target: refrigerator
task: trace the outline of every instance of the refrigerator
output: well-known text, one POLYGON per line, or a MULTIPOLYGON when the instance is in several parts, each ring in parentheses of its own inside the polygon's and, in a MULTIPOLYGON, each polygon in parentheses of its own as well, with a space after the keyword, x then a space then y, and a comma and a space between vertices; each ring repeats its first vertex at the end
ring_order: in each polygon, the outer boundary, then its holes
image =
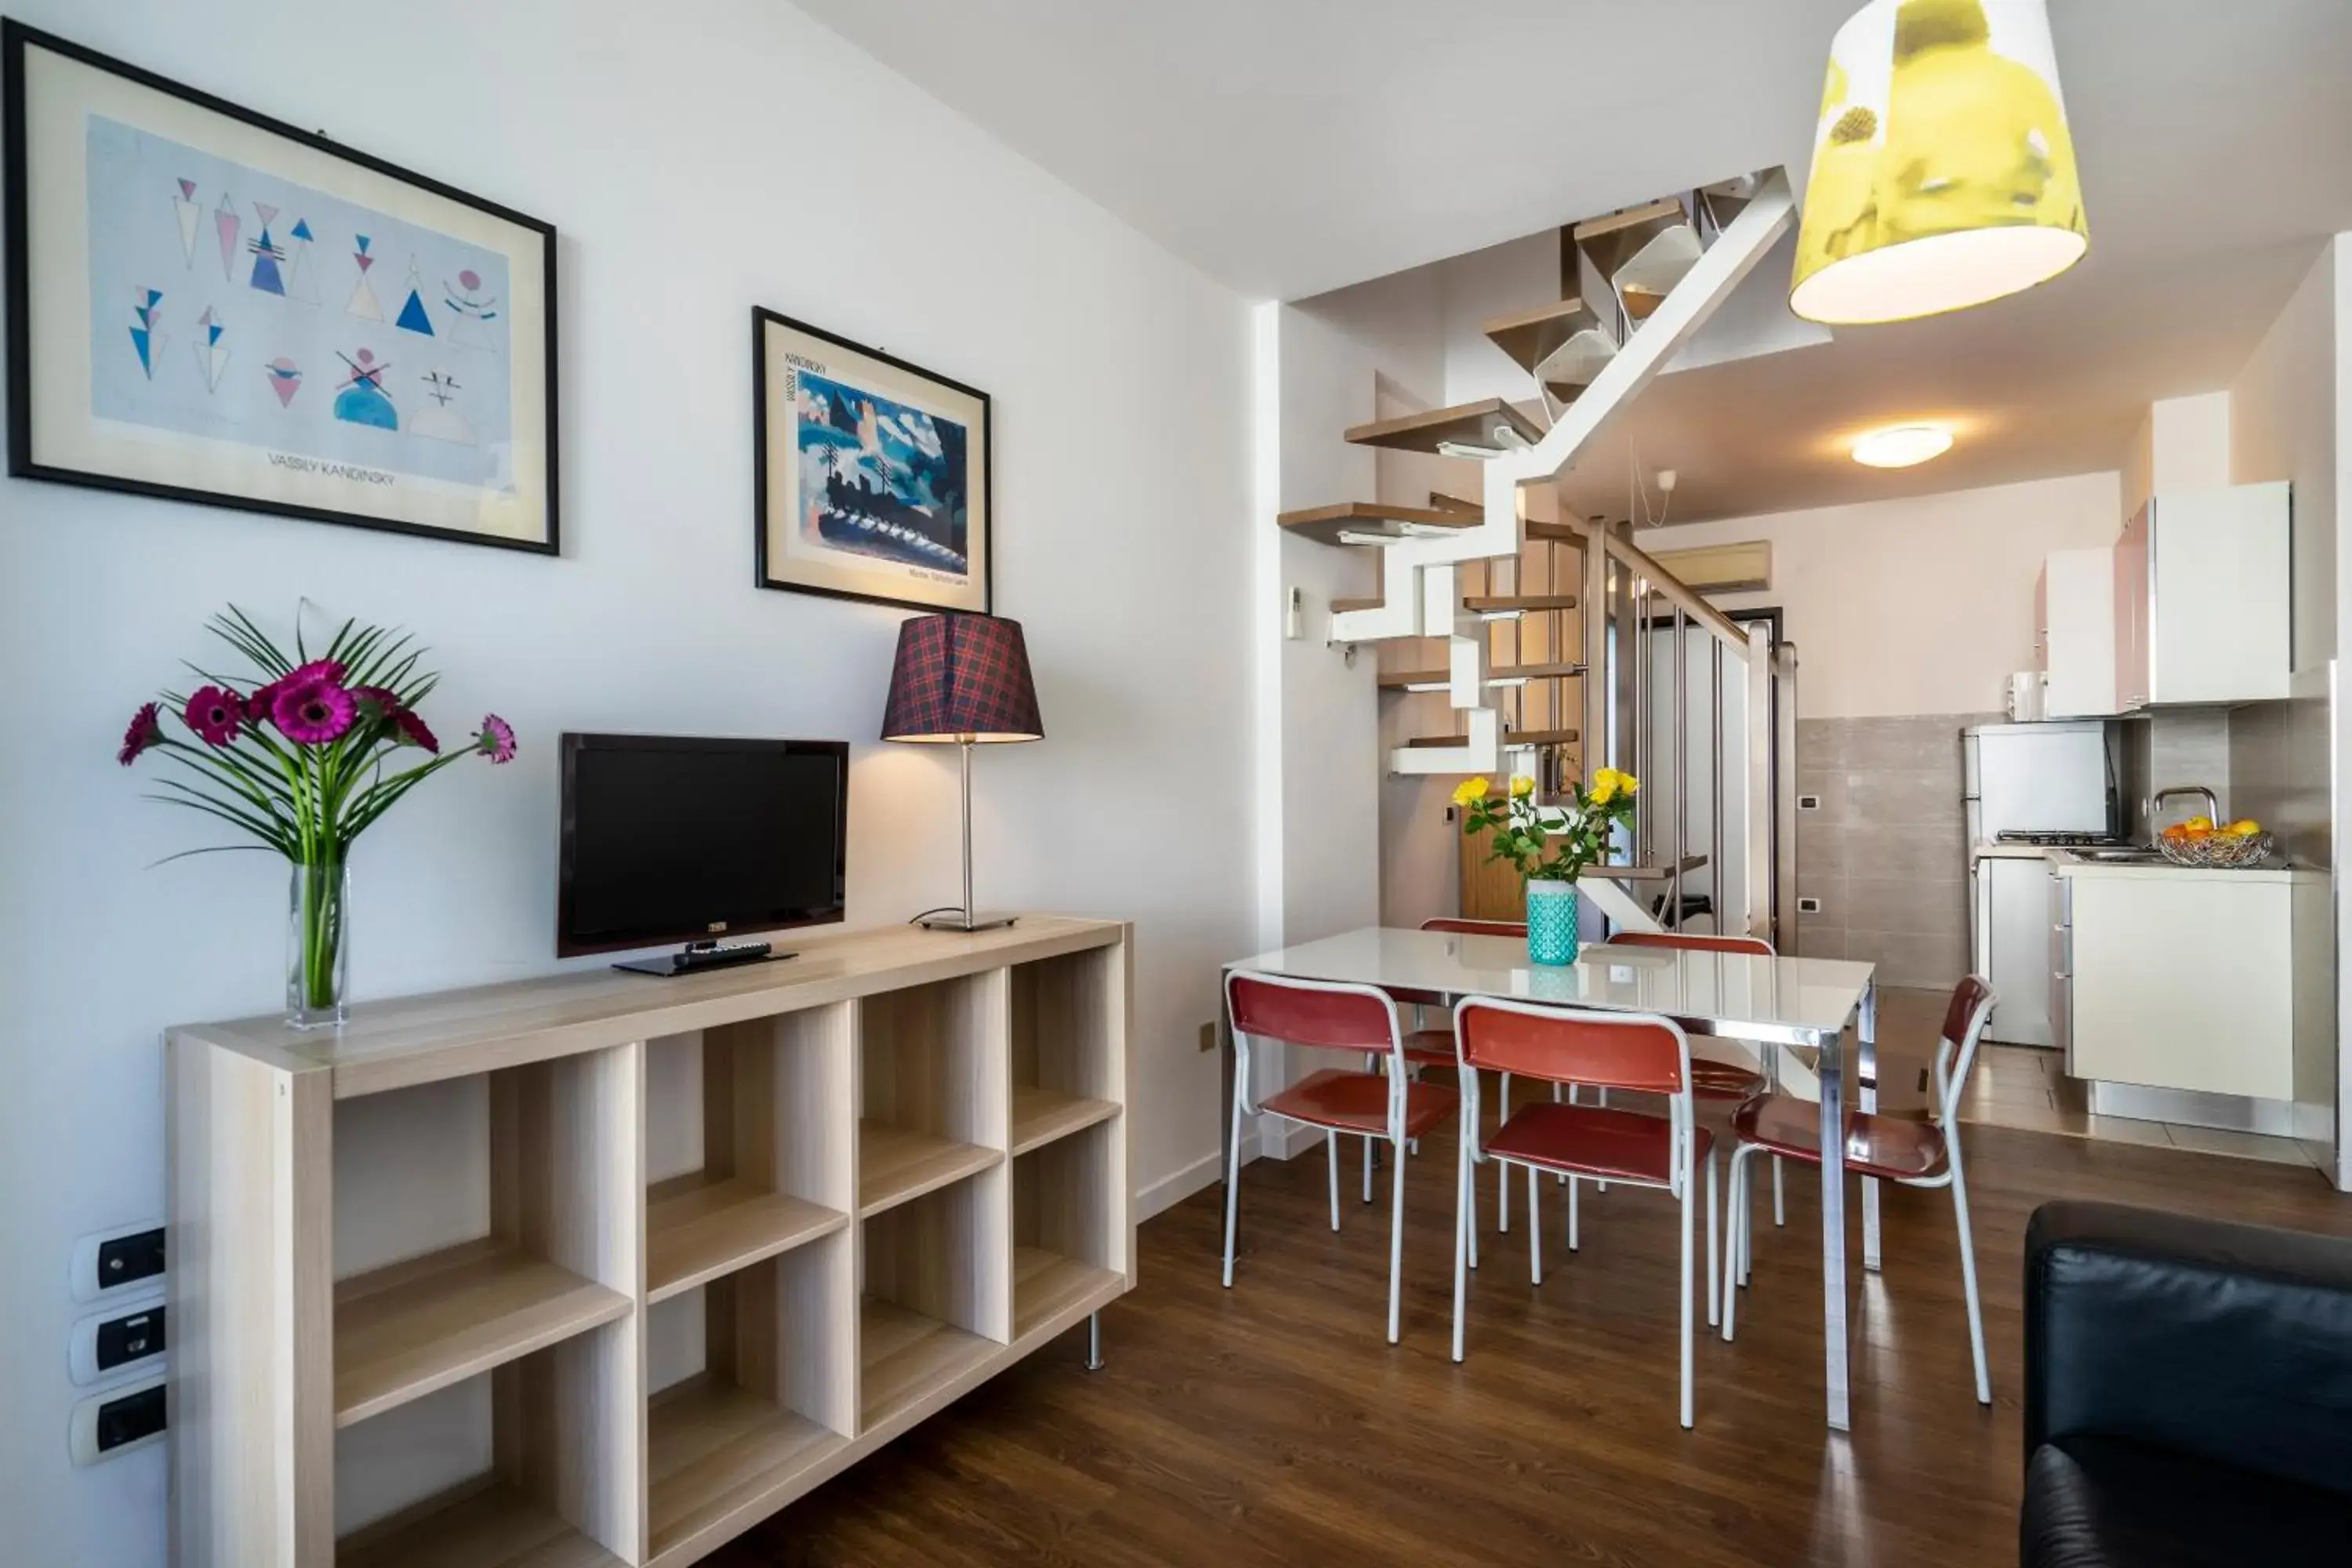
POLYGON ((2033 843, 2002 841, 2002 834, 2093 840, 2113 837, 2121 826, 2113 725, 2095 721, 1981 725, 1964 731, 1964 808, 1969 848, 1971 968, 1992 984, 1997 999, 1986 1037, 2008 1043, 2055 1048, 2061 1044, 2053 1014, 2051 867, 2033 843))
POLYGON ((1979 725, 1963 730, 1964 801, 1968 841, 1972 847, 1998 838, 2002 832, 2064 833, 2103 837, 2115 834, 2119 827, 2112 724, 2104 721, 1979 725))

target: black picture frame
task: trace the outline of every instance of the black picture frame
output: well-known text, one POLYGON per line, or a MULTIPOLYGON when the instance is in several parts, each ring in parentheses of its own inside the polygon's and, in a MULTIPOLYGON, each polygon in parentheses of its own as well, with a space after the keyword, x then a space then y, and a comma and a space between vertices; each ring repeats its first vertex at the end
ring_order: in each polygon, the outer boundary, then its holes
POLYGON ((754 583, 759 588, 881 605, 923 612, 950 610, 993 614, 993 427, 992 397, 983 391, 891 354, 757 304, 751 308, 754 477, 754 583), (929 383, 944 391, 974 400, 979 406, 981 482, 978 489, 982 526, 977 604, 952 604, 846 586, 782 579, 770 543, 772 487, 776 481, 771 464, 769 328, 772 326, 810 338, 929 383))
POLYGON ((5 125, 0 127, 0 158, 6 185, 4 247, 8 305, 6 469, 8 476, 548 555, 561 554, 558 234, 553 225, 8 17, 0 19, 0 88, 6 99, 5 125), (520 538, 37 461, 35 458, 35 386, 30 321, 32 310, 30 183, 31 153, 26 91, 27 52, 40 49, 393 180, 533 233, 541 242, 544 361, 544 526, 542 537, 520 538))

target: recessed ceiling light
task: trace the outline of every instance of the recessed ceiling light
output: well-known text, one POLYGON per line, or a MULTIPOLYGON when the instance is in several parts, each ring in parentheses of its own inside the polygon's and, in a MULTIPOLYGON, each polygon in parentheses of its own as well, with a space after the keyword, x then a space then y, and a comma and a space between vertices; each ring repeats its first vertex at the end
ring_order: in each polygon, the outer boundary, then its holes
POLYGON ((1865 466, 1885 468, 1906 468, 1928 461, 1951 448, 1954 437, 1949 426, 1929 424, 1916 424, 1886 427, 1865 434, 1855 442, 1851 452, 1855 461, 1865 466))

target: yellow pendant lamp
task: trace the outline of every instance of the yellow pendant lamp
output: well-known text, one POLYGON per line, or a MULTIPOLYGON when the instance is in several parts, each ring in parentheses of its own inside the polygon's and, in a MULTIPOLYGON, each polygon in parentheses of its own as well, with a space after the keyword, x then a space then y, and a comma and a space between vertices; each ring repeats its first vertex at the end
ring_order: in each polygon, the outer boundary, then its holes
POLYGON ((2071 267, 2087 249, 2087 228, 2043 0, 1871 0, 1834 37, 1800 235, 1790 305, 1798 316, 1834 326, 1895 321, 1976 306, 2042 283, 2071 267))

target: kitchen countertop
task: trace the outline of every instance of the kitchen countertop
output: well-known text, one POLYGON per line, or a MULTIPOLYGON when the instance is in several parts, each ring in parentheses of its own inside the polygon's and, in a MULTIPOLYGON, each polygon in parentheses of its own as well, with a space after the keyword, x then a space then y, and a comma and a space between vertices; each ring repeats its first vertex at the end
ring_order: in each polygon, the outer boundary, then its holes
POLYGON ((2161 858, 2139 863, 2089 860, 2063 848, 2045 851, 2057 875, 2067 877, 2108 877, 2128 879, 2215 879, 2248 882, 2286 882, 2325 878, 2326 872, 2281 866, 2243 868, 2186 867, 2161 858))
POLYGON ((2015 858, 2034 859, 2042 858, 2051 852, 2046 847, 2027 843, 1979 840, 1971 848, 1972 858, 2015 858))
POLYGON ((2086 859, 2070 848, 2012 842, 1979 841, 1971 847, 1971 858, 2048 859, 2059 876, 2110 876, 2130 878, 2216 877, 2244 880, 2274 881, 2325 876, 2324 872, 2289 866, 2273 866, 2252 868, 2197 868, 2180 866, 2160 858, 2141 862, 2120 862, 2086 859))

